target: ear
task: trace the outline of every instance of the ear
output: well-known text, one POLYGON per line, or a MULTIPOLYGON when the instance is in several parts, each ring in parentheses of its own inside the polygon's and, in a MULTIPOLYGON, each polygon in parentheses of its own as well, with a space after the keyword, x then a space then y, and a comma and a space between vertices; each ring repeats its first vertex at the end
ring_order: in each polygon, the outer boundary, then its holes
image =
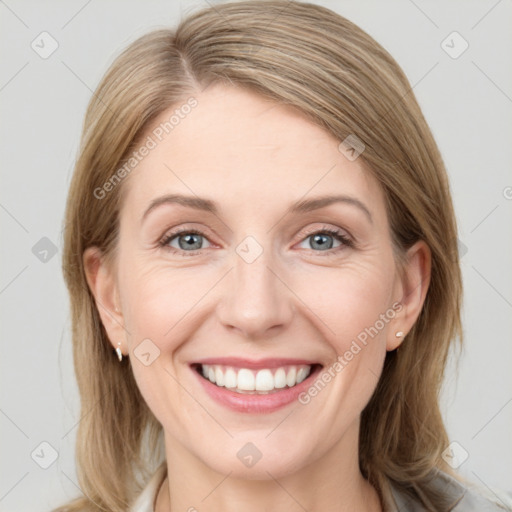
POLYGON ((124 320, 119 301, 119 293, 113 268, 107 264, 100 249, 96 247, 89 247, 84 251, 83 258, 84 269, 89 287, 95 299, 96 306, 110 342, 114 348, 120 347, 123 352, 123 356, 127 354, 126 331, 124 325, 124 320), (121 345, 117 344, 121 341, 121 345))
POLYGON ((386 347, 389 352, 396 349, 403 341, 408 332, 412 329, 421 312, 430 283, 431 267, 431 251, 427 244, 423 241, 418 241, 407 251, 400 279, 398 301, 401 304, 402 308, 395 318, 393 328, 390 332, 387 341, 386 347), (404 336, 396 337, 396 332, 402 331, 404 336))

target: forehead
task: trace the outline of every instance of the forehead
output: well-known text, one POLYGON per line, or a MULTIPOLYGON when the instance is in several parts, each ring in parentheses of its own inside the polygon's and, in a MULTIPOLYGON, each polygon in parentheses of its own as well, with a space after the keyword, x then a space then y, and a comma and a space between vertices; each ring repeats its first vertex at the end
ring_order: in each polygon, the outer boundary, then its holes
POLYGON ((131 173, 127 181, 123 209, 133 213, 142 211, 149 201, 165 193, 180 193, 211 198, 226 206, 232 205, 238 210, 264 206, 270 211, 277 205, 287 206, 303 197, 333 193, 356 195, 361 199, 373 203, 373 210, 383 208, 384 202, 380 187, 360 158, 350 161, 339 149, 340 141, 292 107, 278 104, 252 92, 236 87, 216 84, 193 96, 197 103, 193 108, 180 109, 180 105, 175 105, 161 114, 147 130, 142 140, 142 145, 151 139, 151 148, 131 173))

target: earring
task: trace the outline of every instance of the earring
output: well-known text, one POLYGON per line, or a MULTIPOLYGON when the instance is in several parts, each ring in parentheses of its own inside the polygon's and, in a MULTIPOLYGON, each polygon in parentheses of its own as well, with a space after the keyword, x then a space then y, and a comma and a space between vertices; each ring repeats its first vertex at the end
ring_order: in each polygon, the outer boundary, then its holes
MULTIPOLYGON (((398 338, 402 338, 404 335, 403 331, 397 331, 395 334, 396 337, 398 338)), ((399 351, 400 347, 399 345, 396 349, 397 354, 399 351)))
MULTIPOLYGON (((118 346, 115 350, 117 354, 118 358, 121 363, 123 356, 123 355, 120 347, 118 346)), ((121 345, 121 342, 118 342, 118 345, 121 345)))

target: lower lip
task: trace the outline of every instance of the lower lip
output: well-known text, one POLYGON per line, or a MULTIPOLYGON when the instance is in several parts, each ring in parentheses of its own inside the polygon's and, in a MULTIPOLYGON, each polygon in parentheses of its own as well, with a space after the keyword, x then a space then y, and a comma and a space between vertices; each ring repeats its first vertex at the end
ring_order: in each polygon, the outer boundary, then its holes
POLYGON ((243 394, 234 392, 229 390, 224 387, 219 387, 203 377, 191 366, 191 369, 198 379, 210 397, 220 404, 238 412, 255 413, 269 413, 282 408, 297 400, 299 395, 303 392, 310 386, 312 381, 322 368, 318 364, 305 380, 293 387, 266 394, 243 394))

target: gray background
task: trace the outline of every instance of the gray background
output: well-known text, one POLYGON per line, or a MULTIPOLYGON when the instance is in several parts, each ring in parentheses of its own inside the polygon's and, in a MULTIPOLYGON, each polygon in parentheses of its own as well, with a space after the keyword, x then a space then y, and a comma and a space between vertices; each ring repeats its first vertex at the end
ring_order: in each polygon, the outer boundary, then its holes
MULTIPOLYGON (((87 101, 112 59, 132 40, 152 29, 173 25, 190 10, 208 3, 204 0, 175 2, 161 1, 133 2, 85 0, 39 2, 0 0, 0 18, 3 62, 0 70, 1 156, 0 222, 2 227, 0 297, 2 320, 0 422, 2 450, 0 474, 0 511, 46 511, 78 493, 74 461, 74 445, 79 415, 79 400, 72 367, 68 300, 60 268, 64 205, 87 101), (56 51, 44 60, 30 45, 45 30, 59 43, 56 51), (59 456, 46 470, 39 466, 51 463, 52 446, 59 456)), ((459 227, 465 288, 464 320, 466 343, 458 374, 451 362, 441 404, 451 440, 458 442, 469 455, 459 469, 476 483, 512 491, 512 372, 512 345, 510 335, 512 324, 512 172, 512 68, 511 0, 451 1, 368 1, 328 0, 317 2, 349 18, 368 32, 392 54, 405 71, 436 138, 449 172, 459 227), (455 30, 469 43, 469 48, 456 59, 448 55, 440 43, 455 30)), ((448 41, 455 51, 462 46, 448 41)))

